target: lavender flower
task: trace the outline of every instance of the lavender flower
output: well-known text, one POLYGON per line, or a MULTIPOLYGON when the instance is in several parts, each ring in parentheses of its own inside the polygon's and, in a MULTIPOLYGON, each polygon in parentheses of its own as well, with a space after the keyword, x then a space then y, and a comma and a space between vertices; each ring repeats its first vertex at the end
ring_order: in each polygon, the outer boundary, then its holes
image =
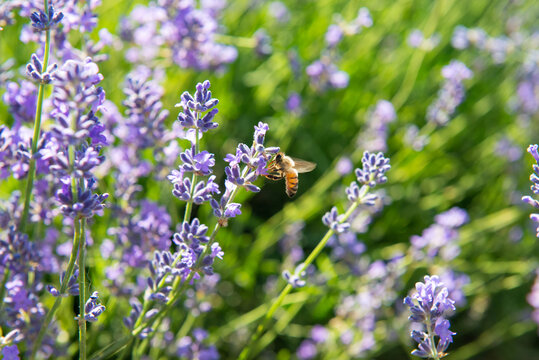
POLYGON ((306 275, 306 271, 301 269, 305 268, 303 263, 302 263, 298 265, 297 265, 294 271, 294 273, 290 273, 288 270, 284 270, 282 274, 283 278, 291 285, 295 288, 297 288, 304 287, 306 283, 302 278, 306 275))
POLYGON ((271 38, 266 31, 267 30, 262 29, 258 29, 253 35, 255 42, 255 53, 260 56, 267 56, 271 54, 273 50, 271 44, 271 38))
POLYGON ((532 318, 538 325, 539 323, 539 270, 537 271, 536 272, 537 276, 536 277, 530 293, 528 294, 526 298, 528 303, 533 307, 532 318))
POLYGON ((435 218, 436 223, 445 227, 452 228, 457 228, 463 225, 469 221, 469 217, 466 211, 458 207, 454 207, 449 210, 443 213, 436 215, 435 218))
POLYGON ((55 12, 54 7, 50 3, 48 10, 48 14, 46 14, 41 10, 38 12, 33 12, 30 17, 32 21, 32 26, 38 31, 44 31, 48 30, 52 27, 57 25, 63 18, 64 16, 62 12, 55 12))
POLYGON ((339 174, 342 175, 346 175, 352 172, 353 170, 353 164, 349 157, 343 157, 341 158, 340 158, 336 165, 336 169, 339 174))
POLYGON ((417 349, 412 352, 412 355, 427 358, 440 359, 446 355, 445 351, 453 340, 452 336, 456 334, 449 330, 450 322, 445 318, 449 312, 455 310, 454 301, 449 298, 449 294, 447 289, 437 276, 424 276, 425 283, 420 282, 416 283, 416 293, 404 299, 404 304, 408 306, 412 314, 408 319, 413 322, 423 324, 426 331, 422 331, 412 330, 411 337, 419 344, 417 349), (435 336, 439 337, 438 344, 435 343, 435 336))
POLYGON ((340 26, 333 24, 329 26, 327 31, 325 35, 325 40, 328 47, 328 48, 332 48, 336 46, 342 39, 344 34, 343 31, 340 26))
POLYGON ((183 201, 192 202, 198 205, 213 199, 213 194, 219 194, 220 192, 218 186, 214 181, 216 177, 213 175, 209 177, 207 182, 201 181, 196 184, 192 184, 190 179, 186 177, 187 178, 180 177, 180 180, 175 179, 176 183, 174 184, 174 188, 172 192, 173 195, 183 201))
POLYGON ((296 352, 296 356, 301 360, 306 360, 313 359, 318 353, 318 351, 314 342, 310 340, 304 340, 300 345, 296 352))
POLYGON ((464 87, 462 83, 463 80, 471 78, 473 74, 463 63, 453 60, 450 64, 442 68, 442 75, 446 80, 439 92, 436 101, 429 106, 427 113, 427 120, 435 123, 440 126, 446 125, 449 121, 457 106, 463 101, 465 93, 464 87))
POLYGON ((429 136, 425 135, 421 135, 419 130, 417 126, 412 124, 406 127, 406 132, 404 136, 404 142, 410 146, 416 151, 421 151, 430 141, 429 136))
POLYGON ((300 95, 297 93, 293 92, 289 94, 289 95, 286 102, 286 109, 293 114, 298 115, 300 114, 302 110, 301 107, 302 99, 300 95))
POLYGON ((36 265, 40 263, 39 258, 39 252, 34 242, 29 241, 28 235, 18 232, 14 226, 10 226, 4 238, 0 238, 0 271, 5 272, 8 268, 12 273, 19 274, 25 274, 36 269, 36 265))
POLYGON ((192 147, 179 155, 183 163, 180 167, 180 172, 186 173, 187 172, 193 172, 201 176, 209 176, 212 172, 211 168, 215 165, 214 155, 207 151, 203 151, 197 154, 193 145, 192 147))
POLYGON ((357 179, 359 183, 373 187, 378 184, 382 184, 387 182, 387 178, 385 174, 390 168, 389 159, 384 157, 384 154, 380 152, 376 154, 372 154, 367 151, 365 151, 362 158, 362 169, 356 169, 355 172, 357 179))
POLYGON ((279 1, 274 1, 268 4, 268 11, 270 15, 271 16, 280 23, 285 23, 289 21, 290 17, 289 11, 285 4, 279 1))
POLYGON ((13 345, 9 346, 6 346, 2 348, 2 355, 4 360, 19 360, 19 351, 17 345, 13 345))
MULTIPOLYGON (((47 291, 55 297, 64 296, 62 297, 67 297, 68 295, 77 296, 79 295, 79 287, 78 280, 79 270, 75 269, 72 276, 69 279, 66 288, 66 293, 62 294, 58 289, 51 285, 47 285, 47 291)), ((63 271, 60 277, 60 284, 64 283, 66 273, 63 271)))
POLYGON ((231 193, 237 187, 242 187, 249 191, 257 192, 261 189, 253 183, 260 175, 267 175, 267 165, 272 155, 278 152, 280 148, 272 147, 264 148, 265 135, 269 128, 267 124, 260 122, 255 127, 252 147, 240 143, 237 148, 235 154, 229 154, 223 159, 230 164, 224 169, 227 176, 226 184, 227 188, 227 193, 231 193), (240 164, 245 164, 245 167, 242 169, 240 164))
MULTIPOLYGON (((37 2, 25 2, 29 4, 22 5, 21 15, 25 16, 29 16, 32 21, 32 26, 26 25, 23 27, 20 38, 22 42, 26 43, 30 42, 45 43, 45 30, 51 30, 51 47, 55 49, 54 57, 64 62, 71 59, 78 60, 83 59, 88 56, 92 56, 96 60, 106 58, 103 56, 97 56, 96 52, 102 48, 103 42, 100 40, 97 44, 87 40, 85 51, 82 51, 74 47, 69 41, 71 30, 80 33, 89 33, 97 26, 97 16, 94 12, 99 3, 98 1, 93 1, 87 4, 71 1, 73 2, 62 2, 62 13, 54 11, 52 4, 49 4, 49 10, 48 14, 44 14, 42 10, 38 12, 30 13, 37 7, 41 7, 43 3, 37 2), (61 26, 57 26, 61 22, 61 26)), ((44 48, 38 49, 38 56, 43 57, 44 53, 44 48)))
POLYGON ((199 70, 212 69, 223 69, 225 65, 234 61, 237 56, 236 48, 218 43, 217 38, 218 32, 221 28, 217 19, 223 6, 216 6, 210 2, 202 2, 198 8, 195 2, 181 2, 173 0, 153 1, 147 6, 137 5, 127 18, 123 19, 121 32, 123 40, 133 42, 135 46, 129 49, 126 54, 128 61, 133 62, 149 62, 164 52, 160 50, 168 50, 166 54, 173 62, 183 68, 191 68, 199 70))
POLYGON ((392 104, 388 101, 384 100, 380 100, 368 116, 366 125, 366 129, 361 132, 357 142, 359 147, 372 152, 381 151, 387 151, 387 139, 388 125, 396 119, 396 113, 392 104))
POLYGON ((408 38, 408 43, 411 47, 415 48, 419 48, 425 51, 430 51, 434 49, 440 42, 440 38, 439 34, 433 34, 430 38, 425 38, 423 34, 419 29, 414 29, 410 34, 408 38))
POLYGON ((322 91, 330 89, 339 89, 348 87, 349 76, 346 72, 339 70, 335 64, 331 62, 329 58, 323 58, 325 59, 318 60, 309 65, 306 69, 306 73, 310 78, 311 83, 317 90, 322 91))
POLYGON ((64 215, 74 219, 79 218, 89 218, 96 214, 101 214, 104 207, 103 202, 108 198, 108 194, 97 194, 93 193, 92 184, 93 178, 92 181, 86 181, 86 188, 84 191, 82 187, 77 187, 77 194, 75 199, 73 196, 72 189, 70 183, 64 183, 61 189, 56 194, 58 200, 61 205, 61 210, 64 215))
POLYGON ((523 113, 529 115, 535 114, 539 109, 539 56, 536 52, 532 52, 527 55, 523 65, 521 66, 518 86, 516 90, 517 96, 517 109, 523 113))
POLYGON ((522 148, 510 139, 504 135, 496 144, 495 153, 499 156, 506 159, 510 162, 514 162, 518 160, 522 157, 522 152, 523 154, 522 148))
POLYGON ((459 236, 458 228, 467 223, 469 219, 466 211, 457 207, 455 207, 445 212, 440 214, 435 217, 435 223, 424 230, 421 236, 414 235, 410 239, 415 258, 420 259, 425 255, 432 260, 435 256, 440 255, 443 259, 448 261, 456 257, 460 252, 460 248, 456 242, 459 236))
MULTIPOLYGON (((527 150, 534 158, 536 163, 533 166, 533 172, 530 176, 530 180, 532 183, 531 189, 534 194, 537 195, 539 194, 539 158, 538 145, 537 144, 533 145, 530 145, 527 150)), ((539 209, 539 201, 538 201, 530 196, 523 196, 522 201, 532 206, 537 209, 539 209)), ((529 216, 534 222, 539 223, 539 214, 534 213, 529 216)), ((537 237, 539 237, 539 225, 537 228, 537 237)))
POLYGON ((350 228, 350 224, 344 221, 344 215, 339 215, 336 207, 334 207, 322 217, 322 222, 337 233, 342 233, 346 231, 350 228))
POLYGON ((219 360, 219 355, 216 348, 213 346, 208 346, 203 344, 204 340, 208 337, 208 332, 202 329, 198 328, 193 330, 192 337, 188 336, 182 338, 178 341, 176 355, 183 358, 191 360, 197 359, 212 360, 219 360))
POLYGON ((3 95, 2 99, 5 104, 9 106, 9 112, 13 117, 16 124, 14 128, 23 123, 30 123, 34 121, 36 109, 37 97, 37 88, 31 81, 21 81, 20 83, 12 82, 8 82, 6 85, 6 91, 3 95))
POLYGON ((95 322, 97 321, 99 316, 106 310, 105 306, 98 303, 98 292, 94 291, 87 301, 85 305, 84 313, 85 313, 84 317, 86 321, 95 322))
POLYGON ((195 129, 203 133, 209 130, 214 129, 219 125, 213 121, 214 116, 217 114, 218 110, 213 108, 218 104, 218 100, 213 98, 212 97, 211 91, 209 91, 210 83, 207 79, 204 83, 197 83, 195 95, 193 96, 186 92, 181 95, 181 102, 175 105, 178 107, 182 107, 183 111, 178 116, 178 120, 184 129, 195 129), (203 115, 206 111, 207 113, 203 115))
POLYGON ((469 29, 460 25, 455 28, 451 41, 454 48, 462 50, 467 48, 471 45, 476 47, 480 49, 484 48, 488 36, 484 30, 480 28, 475 28, 469 29))

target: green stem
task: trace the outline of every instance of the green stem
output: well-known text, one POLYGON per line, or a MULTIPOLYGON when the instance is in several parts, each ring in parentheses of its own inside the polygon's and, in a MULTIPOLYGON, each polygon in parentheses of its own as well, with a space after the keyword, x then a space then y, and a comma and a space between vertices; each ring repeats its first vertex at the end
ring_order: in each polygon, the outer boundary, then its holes
POLYGON ((70 279, 73 273, 76 258, 77 258, 78 249, 80 241, 80 227, 78 219, 74 219, 74 234, 72 251, 70 257, 65 275, 62 283, 60 289, 60 295, 56 299, 52 307, 49 311, 42 325, 35 342, 33 347, 32 352, 30 359, 35 359, 37 352, 40 347, 45 333, 49 328, 49 326, 52 321, 54 315, 60 305, 70 279))
POLYGON ((86 288, 86 282, 85 259, 86 255, 85 253, 86 247, 85 224, 86 222, 84 218, 80 220, 81 234, 82 234, 81 239, 82 241, 79 242, 79 320, 78 318, 79 326, 79 360, 86 360, 86 329, 85 310, 86 288))
POLYGON ((255 48, 256 46, 256 39, 252 38, 234 36, 221 34, 216 34, 215 39, 220 43, 237 46, 238 47, 251 48, 255 48))
POLYGON ((425 320, 425 323, 432 348, 432 352, 434 352, 430 355, 432 356, 434 360, 440 360, 440 358, 437 349, 434 337, 435 335, 433 331, 433 329, 431 325, 431 318, 429 314, 425 320))
MULTIPOLYGON (((20 219, 18 228, 20 232, 25 232, 32 194, 36 163, 35 157, 39 140, 41 127, 42 112, 45 88, 45 84, 40 83, 39 87, 34 126, 32 141, 32 149, 29 165, 28 177, 26 187, 23 212, 20 219)), ((42 74, 47 70, 49 58, 51 38, 50 33, 50 28, 46 32, 46 38, 44 56, 43 61, 42 74)), ((47 0, 44 0, 44 12, 48 14, 48 5, 47 0)))
MULTIPOLYGON (((291 284, 287 284, 270 308, 262 321, 258 326, 255 333, 251 337, 247 345, 239 355, 239 359, 242 360, 248 359, 250 353, 272 318, 275 312, 280 306, 287 295, 292 291, 293 287, 291 284)), ((297 273, 301 273, 313 262, 323 249, 331 237, 336 233, 331 229, 328 231, 309 255, 297 273)), ((356 209, 361 202, 362 195, 359 200, 353 203, 348 209, 340 222, 341 223, 346 221, 356 209)), ((369 187, 367 185, 362 193, 363 197, 368 191, 369 187)))
MULTIPOLYGON (((191 212, 192 212, 193 204, 192 198, 194 193, 195 184, 197 180, 197 174, 193 171, 192 179, 191 183, 190 196, 189 202, 187 202, 184 215, 184 222, 190 222, 191 212)), ((199 130, 197 127, 195 134, 195 154, 198 153, 199 143, 199 130)))
POLYGON ((125 348, 128 348, 134 339, 132 336, 128 335, 110 344, 101 350, 93 354, 90 358, 90 360, 97 360, 106 359, 110 357, 125 348))

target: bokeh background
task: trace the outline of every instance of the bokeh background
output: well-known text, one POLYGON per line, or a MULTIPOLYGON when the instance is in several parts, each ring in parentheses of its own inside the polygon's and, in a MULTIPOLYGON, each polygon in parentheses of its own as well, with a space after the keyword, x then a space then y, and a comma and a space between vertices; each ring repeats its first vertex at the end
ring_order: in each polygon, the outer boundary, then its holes
MULTIPOLYGON (((224 181, 225 154, 233 152, 239 142, 250 144, 254 127, 260 120, 269 123, 266 145, 279 146, 289 155, 318 163, 314 171, 300 176, 299 193, 292 200, 285 195, 283 182, 259 181, 261 193, 239 193, 243 213, 219 233, 219 241, 226 255, 214 268, 220 280, 191 292, 188 299, 212 309, 206 312, 179 306, 167 325, 175 339, 190 334, 193 328, 204 328, 210 334, 205 343, 215 345, 223 359, 234 359, 284 283, 280 273, 286 269, 292 270, 316 245, 326 231, 320 217, 335 204, 341 212, 346 209, 345 190, 355 175, 342 169, 348 158, 358 168, 366 144, 360 140, 379 100, 391 101, 397 118, 387 125, 387 147, 383 152, 392 160, 387 184, 380 186, 384 193, 384 206, 369 215, 365 231, 356 232, 366 251, 354 257, 360 270, 337 258, 331 246, 318 257, 306 278, 307 285, 289 295, 257 350, 256 359, 307 359, 301 349, 315 325, 323 325, 330 333, 330 342, 315 345, 314 359, 374 358, 379 359, 405 359, 413 348, 402 300, 422 277, 446 269, 469 277, 459 289, 465 297, 450 320, 456 335, 449 349, 451 359, 539 359, 538 333, 526 297, 530 292, 536 275, 539 248, 529 213, 533 210, 519 199, 529 192, 532 157, 525 152, 528 145, 538 142, 539 60, 539 4, 535 1, 448 0, 346 1, 282 1, 288 12, 284 19, 276 15, 274 2, 229 0, 220 13, 217 41, 237 48, 237 59, 215 70, 182 68, 165 53, 143 64, 151 68, 164 89, 162 104, 170 113, 165 124, 170 129, 179 111, 174 107, 183 91, 194 91, 195 84, 209 78, 214 97, 219 99, 218 129, 204 136, 201 147, 217 155, 214 172, 221 185, 224 181), (365 268, 378 260, 386 262, 409 251, 411 235, 419 235, 434 222, 435 216, 456 206, 468 211, 469 222, 460 228, 456 244, 461 253, 453 259, 416 260, 411 258, 393 279, 392 291, 375 311, 356 299, 344 307, 374 281, 365 268), (463 81, 466 95, 446 126, 434 126, 426 120, 427 110, 445 81, 440 71, 453 60, 460 61, 473 71, 473 77, 463 81), (305 68, 330 52, 333 64, 350 76, 346 87, 317 89, 305 68), (325 38, 329 25, 355 20, 361 7, 369 8, 373 24, 345 37, 328 53, 325 38), (487 49, 471 45, 464 49, 455 48, 454 41, 456 27, 481 28, 494 43, 487 49), (359 324, 362 308, 377 314, 372 333, 376 343, 367 351, 357 352, 346 338, 357 344, 365 335, 359 324), (519 88, 523 81, 530 81, 536 104, 526 108, 519 88), (408 39, 417 28, 433 43, 414 47, 408 39), (414 148, 409 135, 416 129, 428 142, 414 148), (254 32, 263 28, 270 40, 262 50, 254 32), (292 94, 300 95, 301 105, 292 110, 287 102, 292 94)), ((114 223, 113 206, 90 224, 93 245, 89 247, 89 276, 108 310, 89 330, 89 349, 95 350, 109 343, 119 332, 125 332, 119 320, 129 312, 128 296, 117 294, 106 286, 106 267, 112 265, 102 256, 100 247, 114 223)), ((137 66, 124 55, 134 44, 120 38, 120 19, 130 16, 135 6, 149 2, 108 0, 96 7, 97 26, 89 37, 97 41, 99 29, 106 28, 116 39, 100 53, 108 55, 99 65, 107 98, 122 112, 124 77, 137 66)), ((15 59, 13 82, 25 78, 17 69, 23 68, 38 45, 19 41, 21 29, 29 21, 15 13, 13 23, 0 32, 0 64, 11 58, 15 59)), ((142 187, 137 198, 151 200, 168 209, 173 229, 183 216, 183 204, 171 195, 172 185, 166 180, 147 175, 137 181, 142 187)), ((71 311, 58 312, 61 344, 76 344, 77 332, 71 311)), ((177 345, 161 337, 149 358, 169 358, 177 345)), ((23 190, 23 183, 10 177, 1 181, 0 196, 6 200, 14 190, 23 190)), ((194 214, 207 224, 214 223, 209 205, 194 209, 194 214)), ((8 126, 14 122, 7 103, 0 102, 0 121, 8 126)), ((115 179, 103 173, 99 189, 114 194, 115 179)), ((73 31, 69 41, 79 48, 86 39, 73 31)), ((145 272, 126 272, 125 282, 135 282, 135 277, 145 272)), ((65 358, 76 355, 76 345, 69 345, 65 358)), ((68 242, 70 236, 60 233, 57 244, 68 242)), ((47 294, 41 298, 46 307, 54 300, 47 294)), ((189 145, 185 140, 178 140, 181 147, 189 145)), ((54 253, 63 264, 66 257, 54 253)), ((370 295, 384 298, 383 292, 370 295)), ((51 273, 50 282, 58 281, 51 273)))

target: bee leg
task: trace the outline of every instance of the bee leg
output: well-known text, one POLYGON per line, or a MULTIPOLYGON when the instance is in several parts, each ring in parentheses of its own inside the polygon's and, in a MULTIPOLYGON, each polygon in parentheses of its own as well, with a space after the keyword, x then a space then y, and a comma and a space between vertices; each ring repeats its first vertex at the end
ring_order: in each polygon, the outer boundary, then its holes
POLYGON ((285 176, 284 172, 278 169, 273 168, 269 168, 268 170, 268 174, 263 176, 271 180, 272 180, 276 181, 281 179, 285 176))
POLYGON ((266 175, 263 175, 268 179, 276 181, 281 179, 283 178, 283 174, 277 173, 270 173, 266 175))

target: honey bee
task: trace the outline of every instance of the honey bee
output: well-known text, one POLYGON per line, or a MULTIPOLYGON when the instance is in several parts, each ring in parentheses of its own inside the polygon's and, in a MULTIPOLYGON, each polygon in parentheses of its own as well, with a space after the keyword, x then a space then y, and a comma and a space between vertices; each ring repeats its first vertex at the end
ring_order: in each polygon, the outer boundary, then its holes
POLYGON ((268 179, 276 181, 285 178, 286 193, 289 197, 293 197, 297 193, 298 187, 298 173, 303 173, 312 171, 316 167, 316 163, 290 157, 279 151, 275 156, 273 160, 268 164, 268 175, 265 175, 268 179))

